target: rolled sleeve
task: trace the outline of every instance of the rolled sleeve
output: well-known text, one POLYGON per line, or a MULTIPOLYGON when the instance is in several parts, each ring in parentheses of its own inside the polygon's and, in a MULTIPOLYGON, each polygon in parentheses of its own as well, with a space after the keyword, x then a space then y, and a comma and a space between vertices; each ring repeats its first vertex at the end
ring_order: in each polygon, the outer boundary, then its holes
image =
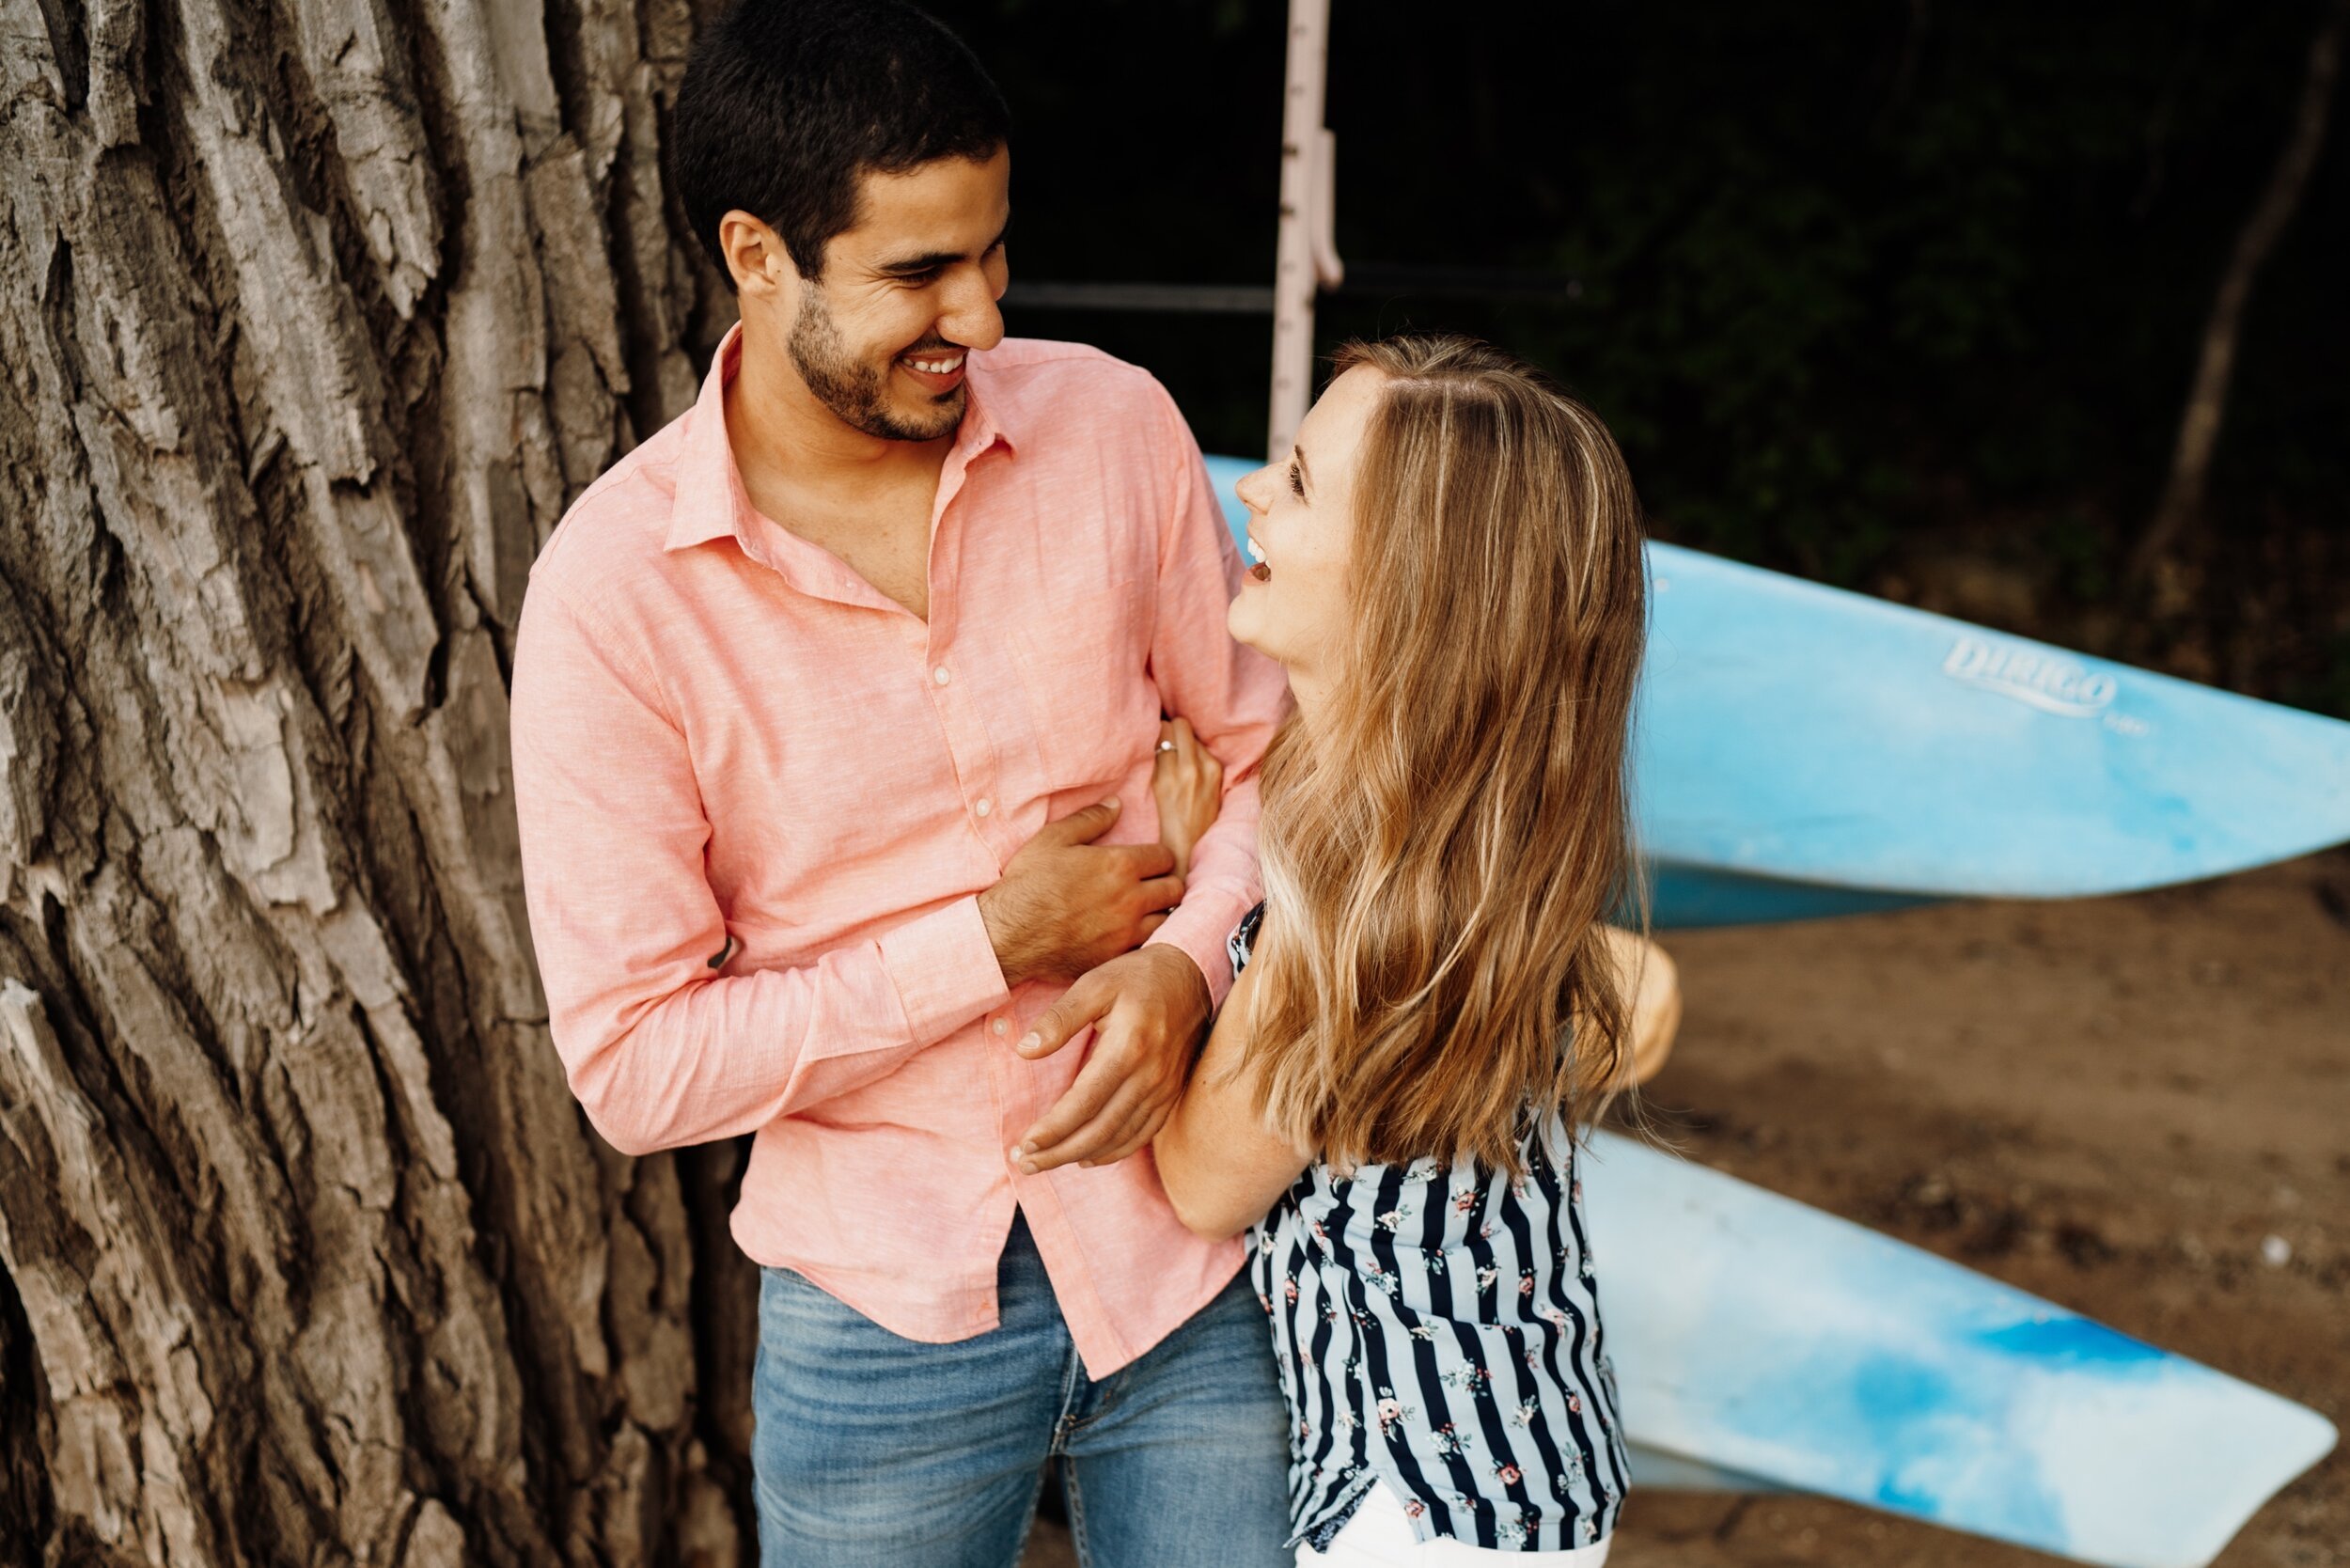
POLYGON ((878 939, 882 965, 897 989, 910 1038, 920 1041, 939 1039, 1008 999, 1009 992, 975 896, 963 898, 894 930, 878 939))
POLYGON ((1225 810, 1233 810, 1237 797, 1245 790, 1251 821, 1245 848, 1236 845, 1237 835, 1228 835, 1228 847, 1249 858, 1249 875, 1201 876, 1197 862, 1206 838, 1195 851, 1195 875, 1187 881, 1184 900, 1145 943, 1169 945, 1194 958, 1209 985, 1213 1006, 1220 1007, 1234 980, 1225 943, 1242 917, 1262 897, 1253 862, 1255 787, 1253 780, 1225 794, 1225 810))

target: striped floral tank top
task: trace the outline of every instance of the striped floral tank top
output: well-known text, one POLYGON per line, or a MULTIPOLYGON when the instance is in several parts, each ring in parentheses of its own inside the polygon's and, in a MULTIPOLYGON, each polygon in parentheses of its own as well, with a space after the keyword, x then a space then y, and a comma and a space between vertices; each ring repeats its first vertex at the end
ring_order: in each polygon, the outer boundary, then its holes
MULTIPOLYGON (((1292 1539, 1325 1547, 1375 1482, 1387 1482, 1423 1540, 1439 1535, 1489 1548, 1556 1551, 1591 1544, 1611 1533, 1628 1486, 1614 1376, 1606 1354, 1572 1137, 1557 1123, 1528 1134, 1521 1180, 1474 1163, 1421 1158, 1402 1166, 1362 1165, 1344 1176, 1316 1162, 1252 1231, 1251 1276, 1270 1320, 1282 1387, 1292 1418, 1290 1488, 1292 1539)), ((1235 973, 1246 965, 1264 908, 1260 903, 1230 939, 1235 973)))

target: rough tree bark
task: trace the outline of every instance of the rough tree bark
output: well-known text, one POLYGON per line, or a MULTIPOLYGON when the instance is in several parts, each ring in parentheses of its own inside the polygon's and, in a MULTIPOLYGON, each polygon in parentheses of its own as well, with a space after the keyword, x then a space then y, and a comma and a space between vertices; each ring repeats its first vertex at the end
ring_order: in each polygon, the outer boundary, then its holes
POLYGON ((697 0, 0 0, 0 1559, 55 1563, 623 1564, 736 1560, 752 1279, 722 1231, 731 1152, 628 1161, 587 1130, 548 1041, 522 907, 507 760, 505 670, 528 562, 570 499, 635 439, 682 409, 729 306, 682 234, 660 175, 661 136, 697 0))

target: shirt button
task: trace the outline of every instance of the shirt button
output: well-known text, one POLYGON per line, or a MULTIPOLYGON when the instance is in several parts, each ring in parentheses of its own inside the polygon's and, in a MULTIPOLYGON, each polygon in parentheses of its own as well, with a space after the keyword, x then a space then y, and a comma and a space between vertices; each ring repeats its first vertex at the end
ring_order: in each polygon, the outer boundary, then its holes
POLYGON ((992 1032, 999 1038, 1008 1032, 1008 1024, 1006 1020, 1000 1017, 994 1020, 991 1025, 992 1032))
POLYGON ((934 667, 932 672, 934 682, 938 685, 943 686, 948 685, 951 678, 949 670, 944 665, 934 667))
POLYGON ((976 802, 973 808, 976 816, 984 819, 992 812, 992 804, 987 798, 981 798, 976 802))

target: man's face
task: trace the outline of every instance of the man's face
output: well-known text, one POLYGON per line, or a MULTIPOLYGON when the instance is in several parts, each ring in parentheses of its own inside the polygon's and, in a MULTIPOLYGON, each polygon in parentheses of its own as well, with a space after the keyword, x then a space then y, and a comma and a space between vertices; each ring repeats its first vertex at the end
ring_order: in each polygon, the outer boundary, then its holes
POLYGON ((821 276, 801 281, 797 309, 787 342, 791 361, 809 390, 844 423, 868 434, 890 440, 927 442, 952 433, 964 413, 966 351, 992 348, 1005 335, 997 304, 1009 281, 1004 237, 1010 215, 1008 149, 983 163, 948 157, 896 175, 869 172, 860 178, 856 223, 829 242, 821 276))

